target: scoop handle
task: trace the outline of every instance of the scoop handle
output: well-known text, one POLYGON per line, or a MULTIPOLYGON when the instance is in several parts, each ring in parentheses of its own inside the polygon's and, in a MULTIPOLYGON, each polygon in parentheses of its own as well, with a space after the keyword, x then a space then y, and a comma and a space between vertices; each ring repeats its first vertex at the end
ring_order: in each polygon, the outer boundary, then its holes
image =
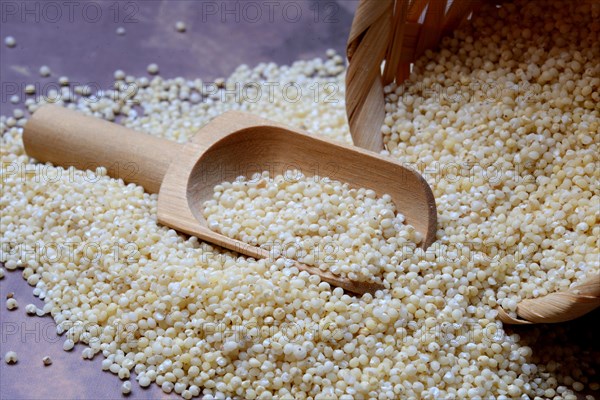
POLYGON ((36 111, 24 127, 23 140, 26 153, 41 162, 50 162, 57 166, 67 167, 72 166, 84 170, 93 170, 101 166, 106 167, 110 176, 123 179, 126 183, 133 183, 143 186, 147 192, 158 193, 165 174, 172 160, 176 159, 177 155, 183 146, 175 142, 135 131, 120 125, 89 116, 66 108, 53 105, 44 105, 36 111))

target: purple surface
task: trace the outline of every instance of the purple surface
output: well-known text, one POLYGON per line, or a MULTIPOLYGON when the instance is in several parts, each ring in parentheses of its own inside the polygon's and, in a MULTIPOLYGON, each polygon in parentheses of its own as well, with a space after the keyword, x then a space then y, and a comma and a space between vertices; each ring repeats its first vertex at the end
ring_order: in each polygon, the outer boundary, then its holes
POLYGON ((0 71, 2 86, 0 102, 4 116, 13 108, 9 101, 11 95, 17 94, 23 98, 24 84, 31 83, 38 85, 42 93, 46 93, 62 75, 68 76, 72 81, 106 89, 112 82, 113 73, 117 68, 135 76, 147 75, 146 68, 149 63, 157 63, 163 77, 201 78, 207 82, 228 75, 240 64, 256 65, 261 62, 288 64, 296 60, 324 56, 325 49, 332 48, 343 54, 357 0, 337 0, 229 1, 217 0, 195 1, 92 1, 58 2, 1 0, 0 5, 0 34, 2 41, 0 48, 0 71), (40 78, 39 68, 46 64, 52 71, 52 77, 40 78), (13 36, 17 42, 16 48, 9 48, 4 45, 5 36, 13 36), (188 27, 185 33, 176 32, 175 25, 176 21, 184 21, 188 27), (125 27, 126 33, 123 37, 116 34, 117 27, 125 27))

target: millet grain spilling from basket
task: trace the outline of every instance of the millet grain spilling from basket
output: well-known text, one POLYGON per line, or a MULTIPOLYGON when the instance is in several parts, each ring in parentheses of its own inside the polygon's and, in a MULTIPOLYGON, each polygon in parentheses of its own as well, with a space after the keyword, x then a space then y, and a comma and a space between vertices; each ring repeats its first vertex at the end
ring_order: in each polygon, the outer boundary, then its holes
MULTIPOLYGON (((67 338, 66 349, 79 342, 90 346, 83 351, 85 359, 102 352, 103 368, 127 380, 132 370, 143 387, 155 383, 188 399, 202 393, 208 398, 235 396, 246 399, 455 398, 506 398, 531 397, 576 399, 574 392, 586 387, 597 391, 598 376, 586 366, 598 359, 592 352, 575 359, 564 356, 542 362, 517 334, 508 335, 496 320, 498 304, 512 311, 519 299, 564 289, 598 271, 598 171, 599 11, 594 2, 522 2, 497 8, 485 4, 470 26, 443 40, 440 53, 427 53, 416 65, 405 94, 395 87, 388 88, 385 139, 391 156, 423 170, 436 195, 439 218, 438 240, 427 253, 416 251, 398 264, 386 290, 356 298, 287 266, 284 259, 257 261, 219 250, 156 224, 156 196, 106 176, 104 167, 94 173, 39 165, 24 154, 21 140, 23 117, 1 117, 2 194, 0 200, 3 263, 8 271, 19 268, 67 338), (488 82, 541 85, 537 91, 476 98, 449 86, 488 82), (443 95, 461 94, 459 101, 430 98, 435 82, 445 89, 443 95), (486 174, 462 170, 464 162, 473 163, 486 174), (486 164, 497 165, 498 173, 486 164)), ((277 91, 254 102, 214 96, 202 99, 197 91, 203 82, 126 77, 96 102, 54 92, 64 105, 113 121, 119 113, 125 126, 182 142, 213 117, 229 109, 241 109, 337 140, 349 141, 345 120, 342 58, 334 55, 324 61, 298 62, 287 68, 263 64, 252 70, 241 66, 225 84, 252 82, 296 82, 305 92, 295 103, 277 91), (310 85, 317 83, 328 93, 316 102, 310 85), (136 93, 126 90, 135 81, 141 87, 136 93)), ((27 100, 30 112, 36 108, 35 100, 27 100)))
POLYGON ((517 299, 536 297, 565 289, 600 269, 599 183, 600 97, 600 3, 535 2, 508 4, 493 13, 474 19, 472 25, 443 40, 439 53, 428 52, 415 65, 415 72, 404 85, 387 87, 386 106, 388 111, 383 130, 387 147, 392 155, 422 172, 431 184, 439 207, 440 227, 438 244, 471 243, 485 249, 494 273, 484 292, 491 306, 499 304, 511 311, 517 299))

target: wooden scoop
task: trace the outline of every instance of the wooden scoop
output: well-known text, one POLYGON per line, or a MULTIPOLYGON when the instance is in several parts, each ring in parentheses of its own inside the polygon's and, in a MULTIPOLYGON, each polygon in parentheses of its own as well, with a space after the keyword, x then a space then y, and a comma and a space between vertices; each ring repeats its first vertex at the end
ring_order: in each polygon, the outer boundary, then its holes
MULTIPOLYGON (((112 177, 143 186, 149 193, 158 193, 158 222, 167 226, 200 239, 254 258, 266 258, 270 256, 269 250, 249 245, 210 230, 202 213, 202 204, 213 197, 213 187, 226 180, 232 180, 241 175, 249 177, 258 172, 270 171, 271 176, 299 170, 306 176, 318 175, 345 182, 356 188, 362 187, 374 190, 379 195, 390 194, 397 208, 423 237, 421 247, 426 248, 435 240, 437 215, 433 193, 427 183, 418 173, 376 153, 318 138, 271 121, 241 112, 228 112, 216 118, 204 127, 186 145, 142 133, 58 106, 46 105, 37 110, 24 128, 23 140, 26 153, 37 160, 65 167, 72 166, 85 170, 105 166, 112 177)), ((358 294, 374 291, 382 287, 378 284, 354 281, 296 262, 298 269, 320 276, 323 281, 358 294)))

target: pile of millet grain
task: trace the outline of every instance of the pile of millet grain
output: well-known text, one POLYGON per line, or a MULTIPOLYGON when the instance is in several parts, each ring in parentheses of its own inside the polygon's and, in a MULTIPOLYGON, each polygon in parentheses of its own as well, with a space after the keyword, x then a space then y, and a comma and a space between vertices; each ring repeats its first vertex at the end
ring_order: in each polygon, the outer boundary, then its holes
MULTIPOLYGON (((470 23, 442 41, 439 51, 426 53, 417 63, 406 85, 386 87, 385 153, 420 170, 433 188, 438 207, 438 239, 429 252, 405 253, 391 272, 380 277, 390 287, 373 295, 352 296, 286 264, 285 258, 258 261, 219 249, 156 224, 156 196, 107 176, 104 168, 89 172, 41 166, 24 154, 21 138, 25 116, 1 117, 2 194, 0 202, 3 268, 20 271, 65 335, 65 350, 80 342, 88 345, 82 357, 104 357, 103 368, 127 380, 133 370, 141 387, 155 383, 184 397, 265 399, 436 398, 576 398, 575 391, 598 391, 597 352, 582 353, 581 358, 565 357, 570 349, 557 349, 556 354, 534 354, 526 339, 506 332, 497 318, 498 305, 513 312, 519 300, 565 289, 599 272, 598 179, 598 151, 600 66, 600 9, 597 2, 514 2, 498 8, 486 3, 470 23), (38 171, 21 175, 18 168, 38 171)), ((279 90, 254 102, 218 93, 203 97, 201 80, 120 77, 114 87, 91 102, 84 88, 52 93, 60 104, 158 136, 184 142, 212 118, 230 109, 244 110, 335 140, 350 142, 344 107, 344 71, 342 58, 329 52, 326 60, 299 61, 290 66, 262 64, 253 69, 242 66, 223 83, 228 88, 244 82, 295 82, 305 94, 293 102, 279 90), (307 95, 316 83, 328 96, 307 95)), ((30 98, 26 103, 30 112, 46 100, 30 98)), ((559 337, 563 329, 559 325, 551 330, 559 337)))

